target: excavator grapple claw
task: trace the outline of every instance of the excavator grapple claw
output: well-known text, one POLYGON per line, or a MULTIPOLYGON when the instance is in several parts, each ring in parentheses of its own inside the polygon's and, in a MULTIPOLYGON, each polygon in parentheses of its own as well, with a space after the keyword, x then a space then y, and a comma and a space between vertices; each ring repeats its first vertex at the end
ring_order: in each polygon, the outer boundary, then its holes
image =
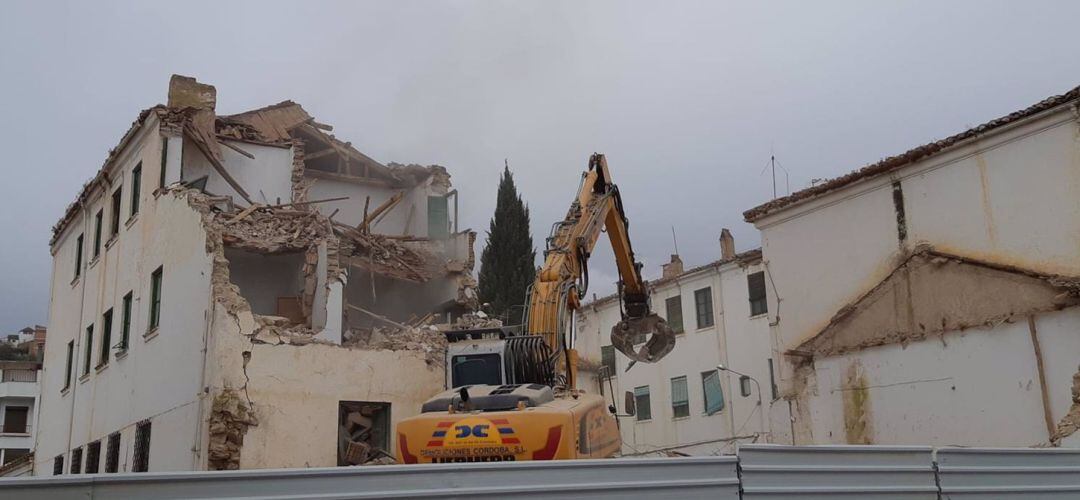
POLYGON ((655 314, 649 314, 638 318, 626 318, 615 325, 611 331, 611 340, 614 347, 633 361, 650 363, 658 361, 672 351, 675 345, 675 333, 663 318, 655 314), (643 336, 647 336, 647 341, 635 352, 635 341, 643 336))

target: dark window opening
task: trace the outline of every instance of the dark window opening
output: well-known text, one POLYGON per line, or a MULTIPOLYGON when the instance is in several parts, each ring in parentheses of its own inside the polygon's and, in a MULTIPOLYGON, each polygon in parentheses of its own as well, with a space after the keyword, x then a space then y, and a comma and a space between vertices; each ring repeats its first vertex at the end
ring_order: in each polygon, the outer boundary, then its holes
POLYGON ((131 317, 133 296, 133 292, 129 291, 123 298, 122 303, 122 314, 121 337, 120 341, 117 346, 120 351, 124 351, 128 348, 131 326, 131 317))
POLYGON ((54 458, 53 471, 54 476, 60 475, 63 473, 64 463, 64 455, 59 455, 54 458))
POLYGON ((750 304, 751 316, 755 316, 767 313, 767 304, 765 280, 764 271, 760 271, 747 276, 749 300, 750 304))
POLYGON ((68 342, 67 349, 66 366, 66 370, 63 389, 70 387, 73 369, 74 344, 74 340, 68 342))
POLYGON ((3 455, 3 464, 7 464, 14 461, 26 456, 30 453, 30 449, 12 448, 2 449, 3 455))
POLYGON ((88 444, 86 458, 85 473, 90 474, 94 474, 98 472, 100 459, 100 449, 101 445, 100 441, 95 441, 88 444))
POLYGON ((382 402, 340 401, 339 406, 339 427, 338 466, 360 465, 381 457, 390 457, 390 416, 391 404, 382 402))
POLYGON ((694 291, 697 326, 698 329, 709 327, 714 324, 713 308, 711 292, 711 286, 694 291))
POLYGON ((109 356, 113 314, 113 310, 109 309, 104 314, 102 318, 102 335, 99 354, 99 361, 97 366, 100 367, 107 365, 109 361, 109 356))
POLYGON ((134 449, 132 467, 132 472, 148 472, 149 457, 151 442, 151 421, 145 420, 137 424, 136 428, 134 449))
POLYGON ((92 357, 93 346, 94 328, 92 323, 86 330, 84 356, 83 375, 88 374, 90 370, 92 357))
POLYGON ((681 296, 676 296, 665 299, 667 325, 672 329, 674 333, 680 333, 684 332, 681 296))
POLYGON ((104 473, 114 473, 118 472, 120 443, 120 433, 114 433, 109 436, 107 444, 105 467, 104 473))
POLYGON ((142 167, 140 161, 132 171, 130 214, 131 218, 137 214, 139 210, 141 190, 141 175, 142 167))
MULTIPOLYGON (((229 261, 230 273, 230 281, 238 287, 240 294, 247 300, 254 314, 286 317, 294 324, 304 324, 303 301, 305 256, 303 252, 291 252, 269 255, 226 246, 225 257, 229 261)), ((365 275, 364 283, 370 288, 370 283, 365 275)), ((378 300, 384 299, 381 293, 378 300)))
POLYGON ((77 237, 76 243, 75 264, 74 279, 78 279, 81 275, 82 264, 83 254, 83 243, 84 239, 82 234, 77 237))
POLYGON ((610 345, 601 346, 602 368, 603 370, 601 376, 605 378, 609 378, 615 376, 616 372, 616 359, 614 346, 610 345))
POLYGON ((485 353, 487 354, 464 355, 454 355, 452 361, 452 387, 459 387, 469 385, 502 385, 503 380, 502 375, 501 356, 497 353, 485 353))
POLYGON ((162 136, 161 141, 162 145, 161 150, 160 171, 159 188, 164 188, 166 185, 167 163, 168 151, 168 137, 162 136))
POLYGON ((689 404, 689 396, 686 376, 671 378, 671 395, 673 414, 674 418, 688 417, 690 413, 689 404))
POLYGON ((7 406, 4 412, 4 420, 2 430, 5 433, 15 433, 22 434, 29 433, 29 429, 28 425, 29 407, 7 406))
POLYGON ((771 358, 768 361, 769 374, 770 380, 771 392, 771 396, 773 400, 777 399, 778 395, 778 389, 775 378, 774 369, 774 364, 771 358))
POLYGON ((95 219, 95 225, 94 242, 93 255, 95 258, 99 256, 101 247, 101 243, 103 220, 103 208, 97 212, 95 219))
POLYGON ((642 386, 634 388, 634 393, 636 412, 636 421, 651 420, 651 399, 649 386, 642 386))
POLYGON ((110 239, 119 233, 121 217, 120 216, 122 196, 122 188, 118 188, 112 195, 111 206, 111 226, 110 239))
POLYGON ((69 473, 74 474, 81 474, 82 459, 82 455, 83 451, 81 447, 72 450, 71 455, 71 459, 69 473))
POLYGON ((149 316, 149 326, 148 331, 152 331, 158 327, 160 323, 161 303, 163 268, 159 267, 153 273, 151 277, 151 299, 149 316))

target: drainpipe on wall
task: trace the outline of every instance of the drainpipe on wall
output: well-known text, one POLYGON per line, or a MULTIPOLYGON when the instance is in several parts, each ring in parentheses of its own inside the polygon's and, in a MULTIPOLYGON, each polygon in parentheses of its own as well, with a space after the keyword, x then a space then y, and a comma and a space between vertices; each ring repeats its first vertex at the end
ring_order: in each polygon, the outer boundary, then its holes
MULTIPOLYGON (((74 420, 75 403, 78 384, 78 361, 81 344, 82 332, 82 322, 84 311, 86 287, 86 277, 83 268, 83 262, 78 262, 80 277, 80 303, 78 320, 72 355, 72 370, 70 376, 74 377, 75 381, 65 380, 65 384, 71 382, 70 390, 71 400, 69 416, 69 424, 66 447, 62 454, 66 456, 71 449, 74 420)), ((82 235, 87 234, 89 218, 85 199, 78 201, 82 210, 82 235)), ((84 237, 83 259, 79 260, 86 260, 86 246, 84 237)), ((70 461, 66 459, 64 465, 70 469, 70 461)))

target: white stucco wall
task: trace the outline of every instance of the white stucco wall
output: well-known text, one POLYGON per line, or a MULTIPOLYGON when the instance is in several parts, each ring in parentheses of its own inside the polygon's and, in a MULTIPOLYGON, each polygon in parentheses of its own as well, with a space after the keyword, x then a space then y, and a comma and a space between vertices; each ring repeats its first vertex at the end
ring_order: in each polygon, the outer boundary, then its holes
POLYGON ((427 197, 430 190, 426 183, 412 188, 404 189, 366 185, 321 177, 312 177, 314 183, 308 191, 308 199, 315 200, 348 197, 348 199, 322 203, 316 205, 321 212, 327 215, 337 210, 334 220, 353 226, 358 226, 363 220, 365 201, 370 197, 368 205, 369 213, 400 191, 405 190, 404 198, 385 214, 383 218, 372 228, 372 232, 391 235, 410 235, 427 236, 427 197))
MULTIPOLYGON (((135 423, 148 417, 152 423, 150 470, 188 470, 193 464, 192 446, 202 377, 202 353, 209 295, 210 259, 205 250, 205 235, 198 214, 188 207, 187 202, 170 194, 155 196, 161 145, 156 119, 151 117, 118 160, 110 191, 92 197, 84 215, 75 220, 56 243, 49 320, 49 339, 45 352, 39 425, 48 432, 38 433, 35 475, 51 475, 53 458, 121 430, 121 470, 129 470, 135 423), (122 221, 128 220, 131 199, 129 190, 131 170, 141 159, 144 165, 139 215, 122 225, 118 236, 92 263, 93 215, 109 198, 109 194, 121 184, 125 189, 121 207, 122 221), (109 364, 83 375, 86 326, 95 324, 92 365, 99 364, 103 313, 111 307, 114 313, 111 345, 121 340, 122 299, 130 290, 134 295, 128 352, 118 357, 118 350, 109 348, 109 364), (151 272, 163 265, 161 324, 155 335, 144 337, 148 327, 151 272), (72 283, 75 237, 86 233, 84 269, 81 279, 72 283), (74 338, 76 353, 71 386, 63 392, 67 343, 74 338)), ((106 222, 112 208, 106 206, 106 222)), ((65 472, 71 462, 65 456, 65 472)))
MULTIPOLYGON (((870 390, 875 444, 1031 445, 1048 440, 1036 378, 1034 391, 1027 390, 1034 363, 1026 325, 1000 325, 991 331, 973 330, 960 337, 886 346, 814 360, 818 386, 793 387, 792 357, 780 355, 818 334, 836 313, 882 281, 914 246, 925 243, 942 252, 1048 273, 1080 276, 1080 129, 1071 110, 1065 107, 1003 128, 883 176, 860 181, 819 198, 775 212, 755 222, 761 233, 764 257, 774 287, 768 294, 775 354, 785 389, 814 399, 798 427, 811 430, 800 442, 843 442, 843 408, 833 391, 852 362, 862 364, 869 386, 926 379, 949 379, 958 383, 923 383, 870 390), (907 231, 906 242, 899 241, 892 182, 901 182, 907 231)), ((1047 347, 1048 342, 1077 350, 1058 330, 1077 330, 1072 312, 1038 316, 1048 381, 1055 420, 1065 413, 1076 362, 1047 347)))
MULTIPOLYGON (((291 147, 267 146, 235 141, 231 143, 253 155, 255 159, 250 159, 223 145, 221 149, 226 170, 247 193, 254 202, 266 204, 286 203, 292 202, 292 170, 293 152, 291 147)), ((230 195, 239 203, 245 203, 242 198, 213 167, 206 158, 189 139, 184 139, 184 144, 182 180, 188 181, 196 179, 205 175, 210 176, 205 190, 216 195, 230 195)))
MULTIPOLYGON (((654 312, 666 317, 665 299, 680 294, 682 298, 684 333, 678 335, 674 350, 656 364, 637 363, 627 372, 629 359, 616 351, 616 376, 613 382, 617 407, 623 412, 623 393, 648 384, 650 390, 652 419, 643 422, 631 417, 620 417, 624 454, 642 453, 659 448, 679 447, 683 453, 706 454, 721 450, 732 451, 735 445, 721 440, 733 437, 768 433, 768 420, 757 411, 757 387, 748 398, 740 394, 738 376, 722 371, 721 380, 725 402, 725 409, 710 416, 705 414, 702 373, 715 370, 719 363, 751 376, 761 383, 764 407, 768 408, 771 401, 768 370, 769 340, 767 318, 762 315, 750 317, 746 274, 760 270, 758 264, 742 267, 735 262, 685 275, 657 287, 651 297, 654 312), (694 292, 704 287, 712 287, 714 325, 700 329, 696 327, 694 292), (688 417, 674 418, 671 402, 671 378, 686 376, 691 411, 688 417), (691 446, 706 441, 714 442, 691 446)), ((600 346, 610 345, 610 330, 620 319, 618 303, 612 299, 596 304, 588 304, 579 311, 577 347, 582 358, 597 363, 601 362, 600 346)), ((595 380, 581 380, 580 386, 594 390, 595 380)), ((603 390, 610 400, 609 387, 605 382, 603 390)))

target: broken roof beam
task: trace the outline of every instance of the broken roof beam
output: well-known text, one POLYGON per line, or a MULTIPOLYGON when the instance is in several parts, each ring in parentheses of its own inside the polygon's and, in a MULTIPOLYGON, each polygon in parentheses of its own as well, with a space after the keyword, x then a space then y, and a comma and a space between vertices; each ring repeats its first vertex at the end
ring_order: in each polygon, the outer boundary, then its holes
MULTIPOLYGON (((228 172, 226 168, 212 151, 210 146, 200 135, 195 127, 190 122, 184 125, 184 132, 209 161, 211 165, 234 190, 249 204, 254 203, 247 192, 243 188, 228 172)), ((211 139, 216 144, 216 139, 211 139)))
POLYGON ((404 197, 404 191, 399 191, 387 200, 378 206, 368 214, 366 214, 364 219, 357 228, 360 232, 366 232, 375 220, 398 204, 404 197))

